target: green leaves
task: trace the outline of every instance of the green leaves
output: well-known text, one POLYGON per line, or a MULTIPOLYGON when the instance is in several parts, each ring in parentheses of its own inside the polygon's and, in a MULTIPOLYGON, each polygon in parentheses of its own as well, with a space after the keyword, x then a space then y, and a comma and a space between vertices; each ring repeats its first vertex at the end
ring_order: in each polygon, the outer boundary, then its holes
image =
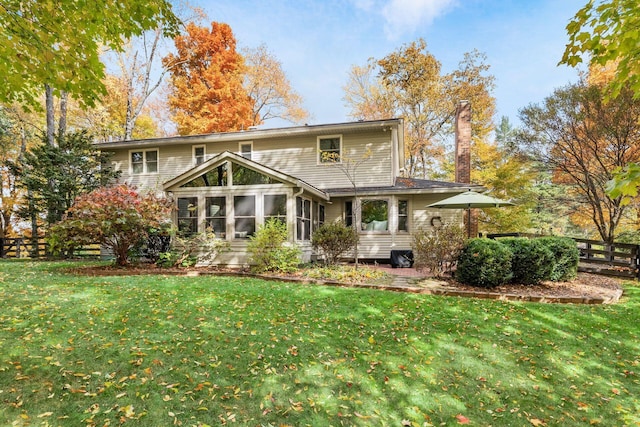
POLYGON ((54 94, 59 95, 63 90, 90 106, 106 91, 103 82, 105 75, 104 66, 100 60, 100 48, 105 47, 120 51, 126 39, 162 25, 168 35, 177 33, 178 20, 173 13, 170 2, 163 0, 141 1, 137 0, 113 1, 109 0, 58 2, 31 0, 26 1, 8 0, 3 2, 0 8, 0 75, 7 77, 0 87, 0 102, 7 103, 18 102, 29 108, 40 108, 39 98, 45 83, 54 88, 54 94))
POLYGON ((589 56, 589 65, 616 63, 616 73, 609 85, 611 97, 616 97, 625 85, 629 85, 636 91, 636 98, 640 96, 640 64, 637 60, 637 50, 640 43, 640 16, 637 12, 638 4, 636 0, 602 0, 598 2, 591 0, 583 8, 578 11, 566 28, 569 40, 560 63, 574 67, 583 61, 583 56, 589 56))

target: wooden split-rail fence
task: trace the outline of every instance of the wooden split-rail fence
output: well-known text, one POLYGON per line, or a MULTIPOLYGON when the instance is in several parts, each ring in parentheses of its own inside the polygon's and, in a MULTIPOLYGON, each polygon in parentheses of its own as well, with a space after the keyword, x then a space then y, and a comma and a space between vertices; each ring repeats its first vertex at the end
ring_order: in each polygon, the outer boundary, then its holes
MULTIPOLYGON (((44 239, 39 239, 35 244, 31 238, 19 237, 17 238, 0 238, 0 258, 33 258, 36 252, 38 258, 45 258, 50 256, 48 245, 44 239), (36 244, 37 246, 37 253, 36 250, 36 244)), ((74 253, 74 257, 85 258, 99 258, 101 253, 99 245, 94 244, 78 248, 74 253)))
MULTIPOLYGON (((575 241, 580 253, 580 258, 578 271, 611 276, 640 279, 640 245, 623 243, 609 243, 600 241, 578 238, 571 238, 575 241)), ((506 233, 504 234, 490 234, 486 236, 489 238, 512 237, 530 237, 532 238, 544 236, 522 233, 506 233)))

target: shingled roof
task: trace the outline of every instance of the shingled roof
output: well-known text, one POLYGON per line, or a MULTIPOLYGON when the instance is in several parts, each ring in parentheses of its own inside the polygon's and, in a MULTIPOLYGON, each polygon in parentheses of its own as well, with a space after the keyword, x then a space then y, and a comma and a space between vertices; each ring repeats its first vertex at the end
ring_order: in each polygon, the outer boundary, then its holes
MULTIPOLYGON (((373 195, 394 193, 407 194, 444 193, 453 193, 471 190, 482 192, 486 189, 479 185, 473 184, 457 183, 444 181, 430 180, 412 178, 396 177, 395 182, 393 186, 358 187, 357 190, 358 195, 373 195)), ((324 189, 331 197, 354 195, 354 187, 348 187, 346 188, 324 189)))

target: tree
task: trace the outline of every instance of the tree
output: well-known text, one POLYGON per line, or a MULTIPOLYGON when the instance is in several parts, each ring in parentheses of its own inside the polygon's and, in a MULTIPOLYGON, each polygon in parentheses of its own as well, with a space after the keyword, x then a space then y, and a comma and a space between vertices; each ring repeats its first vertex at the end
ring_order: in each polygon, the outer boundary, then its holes
POLYGON ((264 44, 255 49, 247 49, 243 51, 247 67, 244 86, 249 96, 253 101, 252 125, 257 126, 270 119, 279 118, 297 124, 303 124, 310 114, 302 107, 303 101, 301 96, 292 89, 279 61, 269 52, 264 44))
POLYGON ((589 55, 590 68, 607 67, 614 63, 616 70, 615 76, 608 85, 612 97, 618 96, 627 85, 634 92, 636 98, 640 97, 640 63, 638 59, 640 42, 640 17, 637 0, 617 0, 599 1, 589 0, 587 4, 579 10, 566 27, 569 39, 560 64, 566 64, 574 67, 583 62, 583 56, 589 55))
MULTIPOLYGON (((104 82, 108 92, 99 100, 93 108, 86 108, 71 102, 69 111, 70 121, 78 127, 86 130, 98 141, 127 140, 127 131, 130 132, 128 138, 149 138, 158 136, 158 125, 151 116, 149 109, 143 107, 135 113, 135 117, 130 116, 130 110, 128 106, 132 101, 132 92, 127 80, 121 77, 109 74, 104 82)), ((142 107, 141 101, 135 101, 134 106, 142 107)))
POLYGON ((46 85, 50 88, 52 96, 59 96, 64 92, 90 106, 106 92, 102 82, 105 76, 105 66, 100 60, 100 50, 102 46, 119 51, 126 39, 163 24, 169 36, 177 32, 178 21, 172 11, 171 3, 167 0, 125 0, 121 1, 99 0, 88 2, 46 2, 35 0, 4 0, 0 5, 0 73, 3 77, 3 83, 0 87, 0 102, 7 103, 17 102, 28 108, 39 109, 39 97, 46 85))
POLYGON ((117 177, 118 173, 106 167, 109 155, 99 151, 93 146, 91 137, 84 132, 75 132, 57 138, 57 145, 51 146, 44 139, 41 144, 25 154, 23 160, 12 164, 12 169, 20 181, 20 185, 28 191, 28 200, 19 211, 21 216, 26 219, 30 219, 34 216, 43 217, 45 223, 49 225, 59 221, 70 207, 76 197, 106 184, 111 180, 117 177))
POLYGON ((170 222, 171 202, 152 193, 141 195, 133 188, 126 185, 120 185, 111 187, 102 187, 77 197, 63 220, 51 228, 50 240, 57 250, 68 250, 70 246, 91 243, 99 243, 112 251, 116 258, 116 264, 123 266, 128 264, 131 251, 142 246, 152 231, 169 227, 170 222))
POLYGON ((176 55, 170 54, 163 59, 165 66, 171 67, 172 94, 169 99, 170 106, 174 111, 174 119, 181 135, 239 130, 247 128, 252 125, 252 101, 243 86, 245 66, 242 56, 236 51, 236 41, 228 24, 213 22, 210 30, 191 23, 186 26, 186 34, 175 37, 176 55))
POLYGON ((640 100, 634 99, 634 94, 630 87, 624 87, 616 98, 605 99, 603 85, 587 85, 585 81, 556 90, 541 106, 531 105, 520 111, 520 117, 525 126, 521 138, 529 145, 531 153, 552 173, 552 182, 566 185, 569 190, 564 199, 563 204, 573 204, 578 214, 587 214, 603 241, 612 242, 619 224, 627 208, 622 202, 622 195, 610 196, 605 191, 606 183, 613 178, 613 171, 640 159, 640 145, 636 144, 640 137, 640 100))
POLYGON ((490 94, 494 84, 494 77, 485 74, 489 67, 485 64, 486 56, 476 51, 466 54, 456 70, 449 74, 443 74, 440 63, 427 49, 426 41, 419 39, 378 60, 371 59, 366 67, 353 67, 345 91, 345 100, 351 108, 351 116, 357 119, 376 119, 398 116, 405 118, 406 169, 409 176, 440 177, 448 168, 446 155, 453 130, 452 124, 457 102, 462 99, 468 100, 475 106, 472 113, 473 135, 479 138, 485 138, 492 129, 495 100, 490 94))
POLYGON ((472 144, 472 155, 471 181, 489 188, 492 196, 514 202, 515 206, 507 208, 490 208, 479 210, 478 219, 481 233, 526 231, 531 227, 531 211, 534 201, 534 192, 533 187, 537 173, 534 169, 532 163, 521 153, 517 151, 511 151, 500 142, 490 142, 480 139, 475 139, 472 144))

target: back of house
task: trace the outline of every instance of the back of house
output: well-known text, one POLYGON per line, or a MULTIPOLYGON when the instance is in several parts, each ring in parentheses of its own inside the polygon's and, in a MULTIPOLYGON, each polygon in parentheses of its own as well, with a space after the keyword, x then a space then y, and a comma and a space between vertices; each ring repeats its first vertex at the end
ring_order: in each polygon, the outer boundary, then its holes
POLYGON ((142 191, 164 192, 176 205, 173 220, 179 232, 185 234, 201 232, 208 228, 230 243, 230 250, 219 255, 214 262, 224 265, 238 266, 247 264, 246 244, 249 238, 268 218, 277 218, 288 224, 290 242, 302 248, 304 262, 317 257, 311 246, 311 237, 315 229, 327 221, 343 220, 346 224, 356 226, 360 235, 359 258, 388 262, 392 250, 410 249, 412 234, 416 230, 436 227, 445 222, 462 220, 460 211, 441 211, 425 208, 429 204, 466 190, 481 188, 468 184, 404 178, 404 135, 402 118, 294 127, 103 143, 97 144, 100 150, 113 153, 112 163, 122 173, 120 181, 136 186, 142 191))

